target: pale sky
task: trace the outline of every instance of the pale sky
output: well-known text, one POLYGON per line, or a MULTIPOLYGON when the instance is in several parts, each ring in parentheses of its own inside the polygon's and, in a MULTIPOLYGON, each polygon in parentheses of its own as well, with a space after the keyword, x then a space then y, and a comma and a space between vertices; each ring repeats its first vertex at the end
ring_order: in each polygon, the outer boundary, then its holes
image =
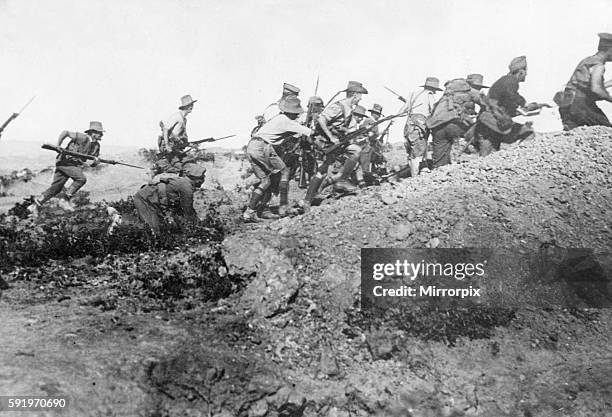
MULTIPOLYGON (((552 102, 552 96, 568 79, 579 60, 596 52, 597 32, 612 32, 612 2, 608 0, 576 0, 366 1, 199 0, 0 0, 0 47, 4 58, 0 81, 0 119, 5 119, 35 94, 36 99, 25 112, 6 129, 0 141, 25 141, 54 142, 61 130, 85 130, 90 120, 101 120, 107 132, 102 144, 155 147, 159 122, 177 109, 181 95, 188 94, 199 100, 188 120, 189 139, 234 134, 238 137, 222 142, 230 148, 245 145, 256 115, 280 96, 283 81, 300 86, 303 101, 313 94, 317 75, 320 79, 319 94, 326 101, 350 80, 360 80, 370 92, 361 102, 369 109, 374 102, 382 104, 386 113, 395 113, 402 104, 382 87, 386 85, 406 96, 417 88, 429 74, 443 81, 476 72, 482 73, 488 86, 507 72, 508 62, 517 55, 528 56, 528 76, 520 91, 529 101, 552 102)), ((400 122, 394 131, 395 140, 401 139, 400 122)), ((608 69, 607 79, 612 78, 612 70, 608 69)))

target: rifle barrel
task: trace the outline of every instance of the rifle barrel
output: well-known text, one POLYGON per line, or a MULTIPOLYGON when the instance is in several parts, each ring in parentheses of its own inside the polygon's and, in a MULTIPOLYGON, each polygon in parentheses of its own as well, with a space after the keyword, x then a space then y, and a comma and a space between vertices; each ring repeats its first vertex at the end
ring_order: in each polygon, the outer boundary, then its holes
POLYGON ((17 111, 17 114, 21 114, 30 103, 34 100, 36 96, 33 96, 19 111, 18 113, 17 111))

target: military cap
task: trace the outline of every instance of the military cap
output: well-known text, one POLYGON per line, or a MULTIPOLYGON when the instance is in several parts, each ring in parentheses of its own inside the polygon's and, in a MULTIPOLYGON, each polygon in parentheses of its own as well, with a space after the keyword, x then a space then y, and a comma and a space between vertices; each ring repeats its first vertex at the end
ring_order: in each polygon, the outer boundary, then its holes
POLYGON ((181 110, 186 108, 189 106, 194 104, 198 100, 193 100, 191 96, 190 95, 186 95, 181 98, 181 104, 179 107, 181 110))
POLYGON ((352 111, 353 114, 356 115, 365 117, 366 115, 366 109, 363 107, 359 105, 357 105, 352 111))
POLYGON ((435 77, 427 77, 425 82, 423 86, 419 86, 427 89, 437 90, 438 91, 443 91, 439 86, 439 79, 435 77))
POLYGON ((509 66, 510 73, 511 72, 512 72, 523 69, 526 70, 527 68, 527 61, 525 56, 520 56, 513 59, 512 60, 509 66))
POLYGON ((309 98, 308 104, 311 105, 319 104, 320 105, 324 105, 323 99, 317 96, 313 96, 309 98))
POLYGON ((192 162, 190 162, 183 165, 182 170, 185 175, 191 177, 199 178, 205 175, 206 169, 205 167, 199 164, 192 162))
POLYGON ((598 51, 605 51, 612 48, 612 34, 606 33, 599 33, 598 35, 600 39, 599 42, 598 47, 598 51))
POLYGON ((368 94, 368 90, 367 89, 363 87, 362 83, 355 81, 348 81, 348 84, 346 90, 345 88, 345 92, 352 92, 364 94, 368 94))
POLYGON ((382 115, 382 109, 383 109, 381 105, 379 104, 374 104, 371 109, 368 110, 369 112, 376 113, 380 115, 382 115))
POLYGON ((84 132, 87 133, 93 131, 97 132, 102 133, 104 132, 103 127, 101 122, 97 121, 90 121, 90 123, 89 128, 84 132))
POLYGON ((467 82, 472 86, 476 88, 489 88, 488 86, 484 85, 483 84, 483 75, 479 74, 469 74, 466 79, 467 82))
POLYGON ((280 101, 279 106, 280 110, 284 113, 299 114, 304 112, 304 110, 301 106, 300 99, 296 96, 289 96, 284 99, 280 101))
POLYGON ((283 86, 283 95, 299 95, 300 91, 301 90, 297 87, 288 83, 284 83, 283 86))

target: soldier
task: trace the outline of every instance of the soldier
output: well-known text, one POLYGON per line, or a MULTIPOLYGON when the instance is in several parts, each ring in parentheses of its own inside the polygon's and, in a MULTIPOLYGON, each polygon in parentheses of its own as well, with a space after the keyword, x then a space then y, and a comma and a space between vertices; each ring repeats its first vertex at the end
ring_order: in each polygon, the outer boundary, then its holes
POLYGON ((283 84, 283 89, 281 98, 276 102, 269 105, 264 111, 263 115, 265 122, 269 121, 275 116, 281 113, 280 107, 280 103, 285 99, 290 96, 299 96, 300 90, 299 88, 293 85, 286 83, 283 84))
MULTIPOLYGON (((37 215, 39 207, 47 201, 61 192, 64 186, 69 179, 73 180, 72 184, 65 193, 64 198, 59 201, 60 206, 67 211, 72 211, 75 209, 69 201, 75 194, 86 182, 86 178, 83 172, 84 159, 62 153, 57 157, 55 170, 51 186, 37 198, 34 198, 34 203, 27 208, 33 215, 37 215)), ((89 166, 95 167, 99 162, 98 157, 100 150, 100 141, 104 133, 102 123, 98 121, 91 121, 89 128, 83 133, 79 132, 63 131, 60 134, 56 145, 60 147, 66 138, 71 139, 66 148, 66 150, 94 156, 96 157, 89 166)))
POLYGON ((408 115, 404 130, 405 146, 412 177, 416 177, 419 173, 420 164, 425 158, 430 159, 430 152, 428 152, 428 145, 429 131, 426 127, 424 122, 431 114, 436 102, 436 92, 444 91, 439 86, 439 79, 435 77, 427 77, 421 91, 411 94, 410 100, 400 109, 400 113, 407 111, 408 115))
MULTIPOLYGON (((356 81, 349 81, 346 90, 346 97, 326 107, 316 120, 316 130, 317 134, 316 143, 319 148, 324 151, 332 146, 340 143, 340 136, 344 135, 351 126, 353 107, 359 103, 363 95, 368 93, 361 83, 356 81)), ((345 153, 347 158, 341 171, 328 179, 334 185, 334 189, 341 192, 354 192, 355 188, 348 180, 358 161, 361 148, 355 144, 350 144, 345 147, 341 147, 336 151, 326 153, 325 159, 310 182, 303 204, 309 205, 321 186, 329 167, 340 153, 345 153)))
MULTIPOLYGON (((378 126, 374 126, 368 133, 366 137, 356 143, 361 147, 359 159, 359 168, 357 171, 358 186, 362 187, 373 183, 373 178, 371 170, 372 158, 375 149, 379 148, 378 140, 379 134, 378 126)), ((374 104, 369 111, 372 117, 367 117, 360 123, 360 127, 363 127, 367 128, 379 120, 382 115, 382 106, 379 104, 374 104)), ((356 109, 352 112, 355 114, 357 108, 362 106, 356 106, 356 109)))
POLYGON ((565 131, 580 126, 591 126, 598 125, 611 127, 610 121, 596 103, 602 100, 612 102, 612 97, 606 90, 604 81, 605 63, 612 61, 612 34, 600 33, 597 53, 580 61, 566 87, 564 93, 558 97, 559 110, 565 131))
POLYGON ((172 154, 179 155, 183 153, 183 151, 187 144, 188 138, 186 127, 187 121, 187 116, 192 112, 194 105, 197 101, 192 99, 191 95, 186 95, 181 98, 181 104, 178 109, 180 110, 174 113, 163 123, 162 134, 162 140, 160 146, 160 151, 172 154))
POLYGON ((284 140, 297 134, 309 136, 314 132, 307 127, 301 125, 295 120, 304 111, 297 96, 289 96, 279 103, 280 114, 274 117, 262 127, 247 145, 247 156, 252 166, 254 172, 260 182, 256 189, 252 192, 248 206, 243 214, 243 219, 248 222, 258 221, 256 212, 261 202, 267 198, 269 189, 272 184, 272 176, 280 174, 279 192, 280 198, 279 216, 287 215, 289 170, 277 153, 274 147, 282 144, 284 140))
POLYGON ((143 186, 133 197, 135 207, 140 218, 149 225, 155 235, 159 235, 161 230, 161 223, 166 214, 174 214, 181 213, 187 221, 195 222, 198 218, 193 206, 193 199, 194 191, 200 188, 204 181, 206 169, 195 163, 188 163, 182 166, 181 177, 177 174, 168 174, 164 177, 160 177, 143 186))
MULTIPOLYGON (((300 136, 297 140, 293 141, 285 153, 283 160, 290 170, 289 178, 291 179, 295 177, 301 159, 301 168, 305 172, 300 174, 299 188, 306 188, 316 168, 316 159, 314 153, 314 142, 312 137, 300 136)), ((300 114, 297 121, 301 124, 311 128, 314 132, 315 122, 324 107, 324 102, 319 96, 311 96, 308 102, 308 111, 300 114)))
POLYGON ((501 142, 510 143, 528 138, 534 134, 530 123, 523 125, 515 122, 511 119, 516 116, 518 107, 523 107, 527 110, 535 110, 543 106, 537 103, 526 104, 526 100, 518 93, 519 83, 526 81, 527 63, 525 55, 512 59, 509 68, 510 73, 497 80, 490 88, 488 94, 483 100, 483 110, 479 113, 475 134, 480 156, 486 156, 500 149, 501 142))
POLYGON ((479 92, 473 88, 465 79, 459 78, 446 82, 443 96, 435 106, 431 116, 427 119, 426 124, 431 131, 433 142, 433 167, 434 169, 451 163, 451 151, 454 142, 464 135, 474 122, 473 118, 475 114, 475 105, 481 103, 479 92))

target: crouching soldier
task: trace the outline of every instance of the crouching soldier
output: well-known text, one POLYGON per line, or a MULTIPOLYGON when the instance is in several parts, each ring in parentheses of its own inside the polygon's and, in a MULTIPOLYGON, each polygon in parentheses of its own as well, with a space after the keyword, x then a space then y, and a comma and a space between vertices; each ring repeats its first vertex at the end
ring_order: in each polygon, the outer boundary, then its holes
POLYGON ((183 166, 181 174, 170 174, 158 176, 148 184, 144 185, 133 197, 135 207, 140 218, 150 226, 155 236, 160 234, 162 220, 166 214, 181 214, 189 222, 193 222, 198 219, 193 206, 193 199, 194 191, 200 188, 204 181, 206 169, 202 166, 194 163, 188 163, 183 166))
POLYGON ((255 174, 260 181, 257 187, 252 193, 248 206, 243 214, 243 220, 249 222, 258 221, 256 210, 270 197, 269 190, 272 184, 272 179, 280 174, 279 193, 280 201, 279 216, 287 215, 288 195, 288 188, 290 171, 274 148, 283 144, 285 140, 296 135, 312 136, 312 132, 310 128, 303 126, 296 121, 297 117, 304 111, 297 96, 289 96, 279 102, 280 114, 273 117, 265 124, 261 128, 248 143, 246 153, 255 174))
MULTIPOLYGON (((62 208, 69 211, 75 210, 70 201, 70 200, 80 188, 84 186, 87 180, 83 172, 84 159, 77 157, 60 153, 57 158, 55 170, 51 186, 38 197, 34 199, 34 203, 27 208, 32 214, 37 215, 39 207, 47 201, 61 192, 64 186, 69 179, 74 180, 59 203, 62 208)), ((60 147, 66 138, 71 139, 65 150, 96 156, 90 166, 97 166, 99 162, 97 158, 100 152, 100 141, 104 132, 101 122, 97 121, 92 121, 89 128, 84 133, 78 132, 63 131, 59 136, 56 146, 60 147)))

